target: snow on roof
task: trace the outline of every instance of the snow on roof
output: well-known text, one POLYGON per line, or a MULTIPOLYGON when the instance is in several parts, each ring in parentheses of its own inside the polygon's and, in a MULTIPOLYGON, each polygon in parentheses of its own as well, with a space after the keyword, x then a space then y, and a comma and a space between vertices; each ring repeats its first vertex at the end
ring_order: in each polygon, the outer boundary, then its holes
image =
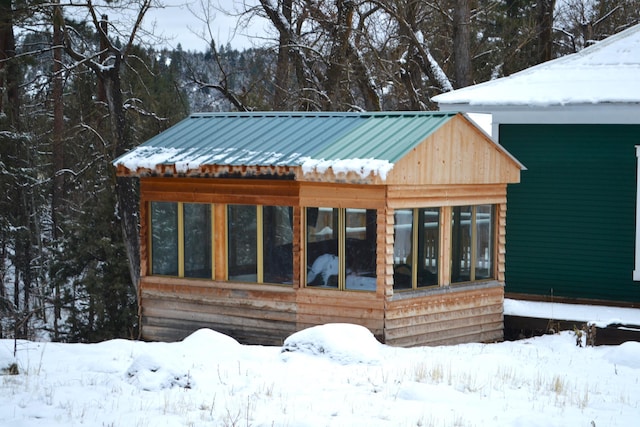
POLYGON ((581 104, 598 104, 605 103, 640 104, 640 25, 636 25, 591 46, 579 52, 540 64, 509 76, 435 96, 433 100, 439 103, 441 108, 451 109, 456 104, 495 106, 508 105, 531 106, 543 106, 581 104))
POLYGON ((115 160, 113 165, 124 167, 132 174, 148 174, 159 166, 170 166, 179 174, 192 174, 207 166, 236 167, 252 166, 263 167, 301 168, 305 174, 315 172, 322 173, 330 167, 336 174, 352 172, 364 178, 371 174, 385 180, 395 163, 426 138, 455 116, 457 113, 428 112, 337 113, 333 112, 312 113, 292 112, 256 112, 252 113, 214 113, 194 114, 115 160))

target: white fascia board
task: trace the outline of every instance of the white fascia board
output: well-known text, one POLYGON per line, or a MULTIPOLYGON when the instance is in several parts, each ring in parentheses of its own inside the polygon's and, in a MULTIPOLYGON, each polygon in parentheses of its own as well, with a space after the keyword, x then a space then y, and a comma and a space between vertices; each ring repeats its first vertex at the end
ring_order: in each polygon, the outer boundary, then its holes
POLYGON ((511 105, 477 105, 465 103, 457 104, 447 104, 441 103, 438 108, 443 111, 458 111, 466 113, 479 113, 492 114, 492 137, 499 142, 499 125, 504 124, 640 124, 640 103, 634 104, 623 103, 554 105, 546 106, 511 105))
POLYGON ((612 103, 602 104, 581 104, 538 106, 516 105, 476 105, 466 104, 438 104, 441 111, 458 111, 468 113, 484 113, 493 114, 493 123, 506 124, 640 124, 640 103, 634 104, 616 104, 612 103))

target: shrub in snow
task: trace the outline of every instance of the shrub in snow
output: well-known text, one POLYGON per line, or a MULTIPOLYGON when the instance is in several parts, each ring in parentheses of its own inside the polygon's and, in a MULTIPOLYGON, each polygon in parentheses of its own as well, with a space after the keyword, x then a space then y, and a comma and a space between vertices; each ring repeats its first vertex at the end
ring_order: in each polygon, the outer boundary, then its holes
POLYGON ((18 365, 12 351, 8 347, 0 346, 0 373, 7 375, 15 375, 19 374, 19 370, 18 365))
POLYGON ((298 332, 285 339, 281 353, 294 352, 317 356, 323 356, 343 364, 357 363, 374 364, 380 362, 380 353, 383 346, 379 343, 368 329, 362 326, 351 324, 336 323, 312 327, 298 332))
POLYGON ((19 373, 19 369, 17 363, 14 362, 3 368, 2 369, 2 373, 8 375, 18 375, 19 373))

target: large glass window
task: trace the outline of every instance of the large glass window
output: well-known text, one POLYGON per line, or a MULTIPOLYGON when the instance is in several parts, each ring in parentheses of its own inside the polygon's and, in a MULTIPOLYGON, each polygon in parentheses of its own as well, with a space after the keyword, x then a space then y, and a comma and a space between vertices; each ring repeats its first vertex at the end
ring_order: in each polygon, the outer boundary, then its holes
POLYGON ((376 291, 376 211, 368 209, 343 209, 323 207, 307 208, 306 213, 307 227, 306 244, 307 286, 325 287, 339 289, 376 291))
POLYGON ((293 283, 293 207, 279 206, 228 205, 226 209, 226 236, 222 233, 216 237, 212 225, 212 204, 165 202, 150 202, 150 212, 151 274, 195 278, 213 278, 213 250, 215 238, 226 238, 227 271, 229 280, 248 282, 288 284, 293 283))
POLYGON ((227 209, 228 241, 228 279, 249 282, 258 282, 257 272, 258 270, 257 259, 258 254, 257 223, 257 207, 250 205, 229 205, 227 209))
POLYGON ((375 290, 376 286, 376 210, 367 209, 345 209, 345 288, 352 290, 375 290))
POLYGON ((293 279, 293 208, 282 206, 229 205, 227 222, 228 226, 228 279, 247 282, 291 284, 293 279))
POLYGON ((178 254, 178 248, 179 244, 178 235, 178 207, 177 203, 167 202, 151 202, 151 259, 152 261, 151 266, 152 274, 177 276, 179 263, 178 254))
POLYGON ((151 268, 152 274, 204 278, 210 278, 212 273, 211 234, 211 207, 207 204, 196 204, 169 202, 151 202, 151 268))
POLYGON ((452 262, 451 279, 452 283, 480 280, 493 277, 493 229, 494 217, 492 205, 480 205, 476 206, 464 206, 454 207, 452 213, 452 262))
POLYGON ((201 204, 185 203, 183 206, 184 252, 184 276, 198 278, 212 278, 212 252, 211 205, 207 204, 201 204))
POLYGON ((394 289, 401 290, 438 285, 438 263, 440 223, 440 213, 438 208, 417 208, 415 209, 400 209, 395 211, 394 216, 394 289))
POLYGON ((338 288, 339 257, 338 250, 338 214, 339 210, 335 208, 307 208, 306 212, 307 226, 306 252, 307 264, 307 285, 338 288))
POLYGON ((263 206, 263 243, 264 247, 263 254, 264 281, 270 283, 291 284, 293 279, 293 208, 284 206, 263 206))

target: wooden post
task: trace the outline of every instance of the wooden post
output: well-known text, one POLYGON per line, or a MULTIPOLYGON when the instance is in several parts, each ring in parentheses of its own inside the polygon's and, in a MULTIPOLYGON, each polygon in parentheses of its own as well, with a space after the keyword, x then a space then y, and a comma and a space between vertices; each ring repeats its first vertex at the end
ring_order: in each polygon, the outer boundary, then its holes
POLYGON ((215 280, 220 280, 222 281, 227 280, 227 263, 225 258, 227 253, 226 244, 227 246, 227 231, 226 227, 227 219, 226 211, 227 207, 225 204, 214 204, 214 212, 215 224, 213 224, 214 235, 216 236, 215 241, 215 246, 214 250, 215 254, 215 264, 216 268, 214 276, 215 280))
POLYGON ((439 286, 447 286, 451 284, 451 256, 452 210, 452 206, 443 206, 441 209, 440 240, 439 253, 439 286))

